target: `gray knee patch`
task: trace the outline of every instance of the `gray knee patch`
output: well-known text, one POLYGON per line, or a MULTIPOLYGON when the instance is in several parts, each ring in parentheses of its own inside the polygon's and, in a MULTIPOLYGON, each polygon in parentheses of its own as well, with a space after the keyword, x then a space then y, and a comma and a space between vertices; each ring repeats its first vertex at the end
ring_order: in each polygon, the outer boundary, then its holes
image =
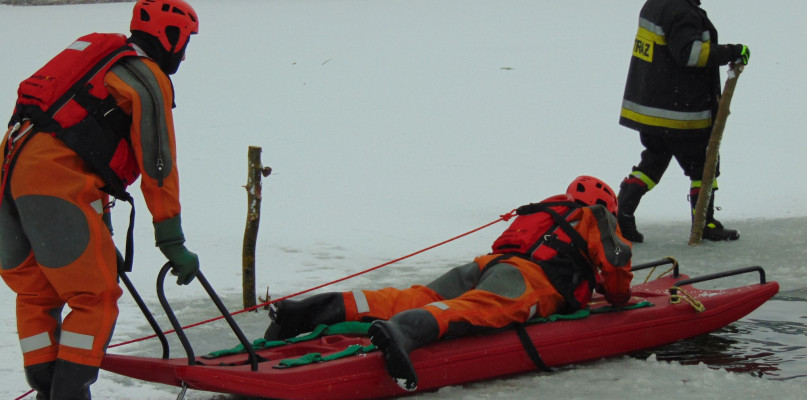
POLYGON ((89 226, 84 213, 79 207, 63 199, 51 196, 39 195, 26 195, 15 200, 19 211, 22 228, 27 236, 39 264, 46 267, 57 268, 65 266, 76 260, 86 249, 89 243, 89 226))
POLYGON ((31 250, 31 246, 24 234, 18 217, 9 204, 9 199, 3 199, 2 205, 0 205, 0 268, 7 270, 12 269, 20 265, 28 256, 31 250))
POLYGON ((482 272, 482 276, 476 289, 487 291, 503 297, 514 299, 522 295, 526 289, 526 285, 523 277, 521 273, 515 266, 505 263, 498 263, 488 267, 482 272))
POLYGON ((474 262, 462 266, 456 267, 450 270, 430 283, 425 286, 434 291, 444 299, 452 299, 457 297, 474 287, 478 280, 481 273, 479 266, 474 262))

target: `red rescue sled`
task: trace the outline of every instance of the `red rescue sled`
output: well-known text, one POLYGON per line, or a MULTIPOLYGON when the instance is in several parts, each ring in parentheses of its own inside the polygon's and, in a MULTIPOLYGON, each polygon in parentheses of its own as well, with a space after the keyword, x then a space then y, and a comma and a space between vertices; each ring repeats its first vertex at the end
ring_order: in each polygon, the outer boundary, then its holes
MULTIPOLYGON (((633 301, 648 301, 653 306, 613 312, 593 313, 584 318, 526 325, 526 331, 544 363, 550 367, 566 365, 626 354, 667 344, 713 331, 734 322, 753 311, 779 291, 778 282, 766 282, 762 267, 749 267, 690 279, 678 273, 678 264, 671 258, 634 267, 634 271, 671 263, 675 273, 632 287, 633 301), (759 273, 759 283, 722 290, 703 290, 692 287, 693 283, 747 273, 759 273)), ((198 357, 182 358, 153 358, 108 354, 101 365, 103 369, 137 379, 199 390, 278 399, 359 399, 388 397, 409 394, 392 381, 386 371, 379 351, 324 362, 280 369, 276 367, 281 360, 316 352, 324 356, 342 351, 352 344, 370 345, 367 336, 332 335, 305 342, 212 359, 198 357)), ((411 352, 411 358, 419 377, 418 391, 428 391, 443 387, 522 373, 536 370, 536 365, 527 353, 514 328, 490 333, 439 341, 411 352)), ((592 301, 592 310, 607 305, 599 294, 592 301)), ((200 280, 206 286, 203 275, 200 280)))

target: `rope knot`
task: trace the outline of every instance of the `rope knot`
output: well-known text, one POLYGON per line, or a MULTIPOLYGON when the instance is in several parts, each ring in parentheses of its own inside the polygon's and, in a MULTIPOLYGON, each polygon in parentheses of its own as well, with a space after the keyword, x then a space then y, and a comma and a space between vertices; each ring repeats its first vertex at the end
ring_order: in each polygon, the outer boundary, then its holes
POLYGON ((691 295, 686 292, 679 287, 673 285, 670 289, 670 304, 679 304, 682 299, 691 305, 697 312, 702 312, 706 310, 705 306, 691 295))
POLYGON ((507 221, 517 214, 517 210, 515 209, 514 209, 506 214, 500 215, 502 221, 507 221))

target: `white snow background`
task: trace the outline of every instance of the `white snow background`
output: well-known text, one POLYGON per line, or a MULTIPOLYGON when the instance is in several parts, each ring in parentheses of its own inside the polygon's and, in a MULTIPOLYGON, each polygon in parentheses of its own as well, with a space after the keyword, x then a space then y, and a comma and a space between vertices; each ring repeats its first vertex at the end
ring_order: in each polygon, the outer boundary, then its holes
MULTIPOLYGON (((232 312, 241 309, 241 249, 246 213, 246 156, 248 145, 263 147, 263 163, 275 171, 263 181, 263 207, 257 255, 257 286, 277 298, 378 265, 488 223, 516 207, 564 191, 570 179, 582 174, 599 176, 616 189, 642 151, 637 134, 617 124, 622 92, 642 1, 320 0, 193 0, 201 25, 174 80, 177 107, 175 111, 186 245, 199 254, 204 272, 232 312)), ((708 0, 703 4, 719 31, 721 43, 744 43, 752 49, 751 62, 739 79, 723 141, 718 219, 742 232, 740 241, 689 247, 688 181, 674 160, 660 185, 644 198, 636 216, 647 241, 634 247, 635 263, 671 256, 680 259, 683 273, 695 275, 758 264, 792 296, 806 300, 805 235, 807 213, 805 80, 807 3, 801 1, 708 0)), ((802 399, 807 388, 806 378, 781 380, 661 360, 652 355, 646 359, 623 357, 570 367, 551 374, 542 373, 449 388, 414 398, 484 399, 551 398, 578 399, 761 398, 802 399)), ((18 84, 76 38, 90 32, 128 32, 132 3, 33 7, 0 6, 0 104, 11 114, 18 84)), ((500 223, 473 235, 369 274, 324 289, 378 288, 423 283, 483 252, 507 225, 500 223)), ((135 270, 129 275, 165 328, 169 328, 154 294, 155 276, 165 260, 153 244, 152 221, 136 187, 137 210, 135 270)), ((16 398, 27 391, 15 327, 14 295, 4 284, 0 290, 4 312, 0 314, 0 398, 16 398)), ((92 390, 97 399, 176 399, 178 388, 142 382, 103 372, 92 390)), ((183 325, 218 316, 198 283, 179 288, 169 279, 166 288, 183 325)), ((113 345, 153 333, 128 293, 124 293, 113 345)), ((197 354, 237 344, 222 321, 187 330, 197 354)), ((264 311, 236 316, 248 337, 260 337, 268 319, 264 311)), ((160 356, 156 339, 110 349, 114 352, 160 356)), ((773 301, 789 320, 804 324, 805 302, 773 301)), ((129 208, 124 203, 115 208, 116 240, 122 248, 129 208)), ((226 399, 234 397, 190 390, 186 399, 226 399)), ((807 337, 795 335, 795 348, 807 348, 807 337)), ((735 277, 725 284, 746 284, 756 278, 735 277)), ((185 355, 174 339, 171 356, 185 355)))

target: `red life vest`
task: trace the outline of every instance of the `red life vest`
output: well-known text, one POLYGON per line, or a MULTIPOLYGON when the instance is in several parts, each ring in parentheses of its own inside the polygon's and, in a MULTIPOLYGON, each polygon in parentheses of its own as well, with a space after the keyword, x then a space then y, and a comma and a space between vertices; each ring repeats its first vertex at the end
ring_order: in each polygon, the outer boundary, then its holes
POLYGON ((105 190, 116 197, 125 199, 129 196, 124 189, 139 177, 139 169, 129 141, 130 117, 120 110, 104 85, 104 77, 111 67, 124 56, 138 56, 123 34, 111 33, 92 33, 79 38, 19 85, 17 103, 9 126, 27 119, 32 121, 37 132, 49 132, 61 140, 87 162, 92 170, 103 178, 107 184, 105 190))
POLYGON ((548 245, 547 241, 551 236, 553 240, 557 239, 567 244, 573 242, 568 233, 564 231, 549 212, 542 212, 538 210, 545 207, 554 211, 561 216, 566 219, 579 207, 568 193, 547 198, 539 203, 525 206, 519 208, 518 215, 508 228, 494 242, 492 246, 492 253, 503 254, 516 253, 535 260, 549 260, 558 254, 556 249, 548 245))
POLYGON ((574 228, 568 220, 580 206, 571 195, 563 194, 548 198, 538 203, 529 204, 516 209, 517 217, 492 245, 493 254, 502 254, 506 257, 518 256, 527 258, 536 263, 544 272, 552 284, 567 301, 562 312, 573 312, 585 306, 591 298, 591 294, 596 282, 596 276, 590 264, 580 252, 588 252, 586 240, 574 228))

